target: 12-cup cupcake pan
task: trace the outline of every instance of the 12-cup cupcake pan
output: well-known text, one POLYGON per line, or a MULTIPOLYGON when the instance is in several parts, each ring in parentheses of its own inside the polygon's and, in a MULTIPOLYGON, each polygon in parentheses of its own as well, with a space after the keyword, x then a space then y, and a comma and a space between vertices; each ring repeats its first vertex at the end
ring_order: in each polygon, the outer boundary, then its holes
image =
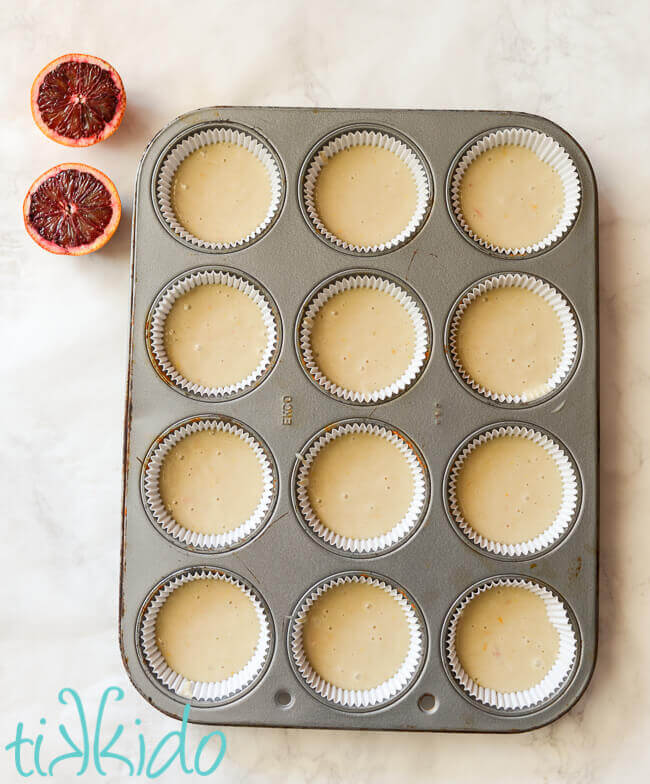
POLYGON ((143 154, 136 181, 132 242, 132 298, 124 456, 124 490, 120 603, 120 644, 127 672, 137 690, 163 713, 180 718, 189 702, 189 721, 206 724, 429 731, 514 732, 548 724, 568 710, 584 692, 596 661, 598 592, 598 423, 597 192, 589 161, 575 140, 557 125, 541 117, 511 112, 220 107, 198 110, 179 117, 154 137, 143 154), (530 395, 505 394, 480 386, 464 370, 454 343, 460 314, 482 292, 505 286, 519 286, 538 293, 553 307, 565 331, 564 351, 556 373, 544 389, 530 395), (403 607, 409 630, 409 653, 399 671, 378 689, 337 689, 314 673, 302 647, 302 624, 310 607, 327 589, 347 583, 368 584, 387 591, 403 607), (489 540, 464 521, 455 493, 458 470, 476 447, 498 436, 515 434, 543 447, 562 477, 562 505, 555 520, 541 536, 513 546, 489 540), (392 443, 406 459, 413 478, 414 498, 401 523, 381 537, 354 539, 328 529, 313 511, 305 486, 306 469, 321 449, 346 433, 371 433, 392 443), (466 604, 491 586, 522 586, 542 598, 561 641, 557 661, 540 686, 524 692, 498 693, 477 686, 463 670, 455 650, 456 626, 466 604), (459 212, 458 175, 483 151, 504 142, 526 146, 559 171, 565 192, 564 210, 555 232, 531 247, 496 248, 474 236, 459 212), (317 312, 335 293, 366 287, 394 295, 411 316, 415 336, 414 359, 400 378, 368 395, 335 385, 320 373, 310 350, 309 333, 317 312), (174 588, 198 579, 224 581, 248 595, 259 621, 259 640, 247 667, 227 680, 211 683, 189 681, 170 667, 156 646, 155 625, 160 608, 174 588), (258 506, 237 529, 220 534, 189 531, 174 519, 160 498, 159 479, 164 456, 187 435, 203 431, 228 433, 251 446, 259 464, 263 488, 258 506), (164 321, 176 298, 204 283, 226 284, 249 296, 260 308, 268 338, 257 368, 240 382, 216 388, 186 379, 165 354, 164 321), (327 157, 357 144, 389 148, 409 167, 418 191, 412 219, 400 232, 373 245, 358 245, 336 238, 318 218, 313 185, 327 157), (271 186, 269 210, 255 230, 237 242, 205 242, 191 235, 175 217, 170 194, 175 168, 193 151, 220 140, 242 145, 265 165, 271 186))

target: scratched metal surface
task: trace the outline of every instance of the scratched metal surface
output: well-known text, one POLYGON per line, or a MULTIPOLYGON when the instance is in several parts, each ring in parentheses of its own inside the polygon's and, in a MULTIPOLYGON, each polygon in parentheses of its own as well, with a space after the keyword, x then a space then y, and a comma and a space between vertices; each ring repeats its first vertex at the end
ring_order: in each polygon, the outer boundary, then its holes
POLYGON ((274 653, 263 679, 243 697, 221 707, 191 707, 190 720, 198 723, 266 726, 416 730, 514 732, 548 724, 571 707, 586 688, 595 663, 597 642, 598 532, 598 439, 597 194, 590 163, 577 143, 556 124, 536 116, 507 112, 213 107, 179 117, 153 139, 144 154, 136 181, 132 244, 132 320, 125 429, 120 635, 124 663, 136 690, 165 714, 181 717, 184 703, 156 682, 141 661, 136 636, 137 619, 147 595, 161 580, 180 568, 210 565, 234 571, 255 586, 269 605, 275 628, 274 653), (287 623, 297 601, 311 586, 330 574, 358 570, 373 572, 395 581, 413 595, 424 617, 428 638, 426 660, 416 682, 399 700, 379 710, 359 714, 338 710, 316 699, 295 677, 287 654, 287 623), (404 545, 386 555, 361 560, 337 554, 319 545, 299 524, 292 506, 290 484, 296 454, 319 429, 335 421, 358 417, 371 418, 398 427, 414 440, 424 455, 430 473, 432 493, 424 524, 404 545), (237 418, 262 435, 276 459, 279 474, 278 499, 272 518, 259 536, 233 552, 212 555, 185 550, 163 536, 147 518, 140 495, 141 464, 150 445, 170 424, 189 416, 216 413, 237 418), (568 686, 549 705, 517 716, 476 707, 450 682, 441 655, 442 624, 458 596, 477 581, 501 575, 531 576, 548 584, 563 597, 574 613, 581 640, 580 654, 568 686), (583 492, 577 523, 556 548, 532 560, 500 561, 468 545, 454 530, 444 509, 443 482, 448 462, 460 443, 476 430, 498 422, 525 422, 552 432, 568 447, 578 466, 583 492), (306 377, 297 358, 294 343, 295 320, 307 294, 326 277, 354 267, 383 271, 409 282, 425 303, 433 326, 433 356, 419 382, 402 397, 373 407, 353 405, 326 397, 306 377), (254 276, 273 294, 282 317, 283 339, 277 367, 259 388, 237 400, 215 403, 191 399, 170 388, 156 373, 147 354, 144 324, 158 291, 180 272, 204 265, 227 266, 254 276), (525 409, 499 407, 471 394, 452 373, 445 354, 445 322, 458 295, 478 278, 501 271, 520 271, 543 277, 561 290, 576 310, 582 333, 581 353, 573 377, 557 395, 525 409), (579 216, 569 234, 549 251, 528 259, 510 260, 484 253, 458 233, 447 208, 447 177, 455 157, 472 137, 500 126, 525 126, 553 135, 573 157, 580 175, 583 195, 579 216), (347 124, 386 125, 413 140, 431 167, 435 202, 423 230, 395 252, 359 258, 337 250, 319 239, 304 220, 299 203, 299 173, 306 156, 321 138, 347 124), (268 139, 279 154, 286 176, 286 198, 278 221, 258 243, 231 253, 202 252, 173 239, 158 220, 151 197, 152 179, 159 157, 173 140, 201 122, 231 122, 251 127, 268 139), (438 709, 426 714, 417 705, 424 693, 435 695, 438 709), (280 707, 274 698, 281 689, 292 695, 290 707, 280 707))

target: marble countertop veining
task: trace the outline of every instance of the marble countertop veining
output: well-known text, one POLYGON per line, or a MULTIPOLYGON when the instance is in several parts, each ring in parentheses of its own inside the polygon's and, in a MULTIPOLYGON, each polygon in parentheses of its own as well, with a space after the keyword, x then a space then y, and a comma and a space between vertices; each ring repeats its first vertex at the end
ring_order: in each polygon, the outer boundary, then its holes
MULTIPOLYGON (((128 326, 130 221, 135 170, 147 140, 174 116, 196 107, 217 104, 515 109, 546 115, 573 133, 591 158, 600 188, 602 469, 600 654, 592 683, 580 704, 553 725, 521 736, 483 736, 247 729, 227 729, 228 752, 213 780, 233 782, 389 782, 393 781, 590 783, 646 781, 650 775, 650 574, 648 567, 650 536, 645 498, 650 478, 648 339, 650 335, 650 212, 650 92, 650 5, 644 0, 613 4, 596 0, 409 2, 332 0, 324 5, 294 0, 197 0, 191 4, 121 0, 105 3, 35 0, 7 0, 0 9, 0 93, 3 190, 0 196, 0 326, 3 351, 1 483, 4 597, 0 607, 1 746, 13 739, 18 720, 35 732, 46 717, 46 744, 55 743, 54 728, 72 714, 55 699, 60 688, 73 685, 91 707, 108 685, 120 685, 127 693, 106 718, 107 732, 125 723, 123 747, 136 753, 135 717, 147 738, 156 739, 178 726, 146 704, 132 689, 122 667, 117 641, 117 582, 119 570, 122 430, 128 326), (124 213, 117 235, 101 253, 81 259, 48 256, 24 232, 19 208, 29 183, 50 165, 76 159, 107 171, 122 194, 124 213), (33 124, 28 103, 30 82, 45 62, 66 51, 88 51, 112 61, 124 79, 129 101, 123 125, 111 139, 90 149, 70 150, 48 141, 33 124)), ((1 781, 20 781, 9 754, 1 752, 1 781)), ((124 781, 117 764, 104 779, 90 769, 82 780, 124 781)), ((188 737, 194 744, 204 731, 191 726, 188 737)))

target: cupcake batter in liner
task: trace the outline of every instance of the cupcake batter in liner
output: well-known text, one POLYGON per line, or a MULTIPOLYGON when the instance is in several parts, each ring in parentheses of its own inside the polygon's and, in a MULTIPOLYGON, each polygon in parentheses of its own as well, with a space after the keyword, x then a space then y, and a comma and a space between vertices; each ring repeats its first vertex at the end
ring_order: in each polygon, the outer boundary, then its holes
POLYGON ((513 556, 523 556, 532 555, 550 547, 563 535, 575 517, 578 497, 578 479, 572 461, 561 447, 549 436, 528 427, 516 425, 499 427, 482 433, 471 441, 456 457, 449 473, 447 491, 449 510, 454 521, 465 535, 473 542, 483 549, 496 555, 513 556), (456 485, 466 459, 476 448, 494 439, 513 436, 527 439, 543 448, 552 459, 561 477, 562 489, 562 502, 555 517, 544 531, 534 538, 515 544, 507 544, 492 540, 478 533, 464 518, 456 494, 456 485))
POLYGON ((451 200, 454 217, 465 234, 485 249, 506 256, 520 256, 534 253, 547 249, 560 240, 569 230, 577 215, 581 199, 581 185, 576 167, 569 155, 554 139, 540 132, 522 128, 509 128, 495 131, 485 136, 474 144, 463 156, 457 165, 451 180, 451 200), (520 146, 530 150, 542 161, 550 165, 560 177, 564 193, 564 202, 561 216, 552 231, 538 241, 526 247, 502 247, 493 245, 475 234, 466 221, 462 213, 460 192, 462 179, 470 164, 486 151, 504 145, 520 146))
POLYGON ((191 547, 220 550, 236 547, 243 540, 247 540, 265 521, 272 506, 275 495, 275 485, 274 472, 267 449, 262 446, 255 437, 238 424, 215 417, 205 416, 175 427, 159 442, 144 461, 142 485, 145 503, 153 519, 165 532, 184 545, 191 547), (222 533, 208 534, 190 530, 178 523, 164 504, 160 494, 160 473, 165 459, 175 445, 191 434, 203 431, 211 431, 231 433, 248 445, 258 460, 262 476, 262 492, 258 505, 250 517, 235 528, 222 533))
POLYGON ((430 337, 428 325, 421 306, 410 294, 393 281, 373 275, 360 274, 341 278, 330 283, 315 294, 306 308, 299 329, 299 349, 303 364, 310 377, 324 390, 334 397, 357 403, 375 403, 387 401, 401 393, 413 384, 423 370, 430 351, 430 337), (414 332, 414 348, 413 355, 405 371, 390 384, 368 392, 360 392, 344 388, 327 378, 319 368, 311 346, 311 335, 315 318, 323 306, 336 294, 360 288, 366 288, 384 292, 395 298, 407 310, 414 332))
POLYGON ((460 301, 450 322, 448 337, 449 354, 459 375, 470 387, 481 395, 496 402, 511 404, 527 404, 545 397, 553 392, 565 381, 572 371, 578 350, 579 340, 578 326, 570 306, 561 294, 546 281, 521 273, 502 273, 478 282, 460 301), (489 291, 510 286, 525 289, 539 296, 549 304, 557 317, 561 326, 564 340, 562 355, 553 373, 540 388, 521 394, 507 394, 490 390, 472 378, 462 365, 456 343, 459 329, 463 315, 470 305, 489 291))
POLYGON ((325 542, 345 552, 365 554, 378 553, 392 547, 408 536, 421 520, 424 512, 427 493, 427 476, 423 464, 403 436, 383 426, 364 423, 349 423, 332 428, 315 440, 299 458, 294 489, 297 506, 304 521, 315 534, 325 542), (413 494, 407 513, 392 529, 382 535, 369 538, 353 538, 339 534, 330 529, 321 521, 311 505, 308 492, 309 472, 318 453, 335 439, 351 433, 367 433, 385 439, 396 447, 408 463, 413 481, 413 494))
POLYGON ((358 130, 343 134, 326 143, 313 157, 307 169, 302 186, 302 196, 306 212, 317 232, 337 247, 361 254, 393 250, 403 244, 419 230, 427 214, 431 200, 430 185, 426 170, 419 156, 404 142, 387 134, 370 130, 358 130), (377 244, 359 245, 348 242, 334 235, 324 224, 319 216, 315 201, 315 193, 318 177, 329 159, 333 158, 336 154, 355 146, 366 146, 382 148, 391 152, 404 162, 413 176, 416 190, 416 202, 414 212, 402 230, 389 240, 377 244))
POLYGON ((422 623, 407 598, 387 581, 366 575, 355 574, 335 577, 316 587, 301 603, 294 614, 289 631, 289 643, 291 655, 298 672, 308 688, 333 705, 350 709, 363 709, 378 708, 390 701, 403 692, 411 685, 418 672, 425 654, 426 634, 422 623), (397 601, 405 614, 409 630, 409 649, 406 657, 393 676, 377 686, 369 689, 344 689, 327 682, 312 667, 306 655, 303 644, 303 627, 310 609, 319 598, 330 589, 347 583, 362 583, 378 587, 385 591, 397 601))
POLYGON ((184 392, 207 398, 222 399, 243 393, 253 387, 270 371, 279 342, 279 325, 267 296, 249 280, 227 271, 216 269, 203 269, 190 272, 171 282, 158 297, 149 320, 147 336, 152 359, 167 379, 184 392), (266 333, 266 344, 261 358, 256 368, 240 381, 222 386, 205 386, 186 378, 172 365, 168 357, 165 345, 165 322, 175 302, 181 297, 201 285, 216 285, 229 286, 249 297, 259 308, 266 333))
POLYGON ((273 221, 279 211, 283 196, 283 182, 281 173, 275 158, 268 148, 259 140, 237 129, 228 127, 218 127, 203 130, 188 137, 173 148, 167 156, 161 168, 156 185, 156 194, 160 211, 164 219, 178 237, 200 248, 222 251, 244 246, 249 244, 263 233, 273 221), (190 155, 205 146, 226 143, 237 145, 247 150, 261 161, 269 176, 270 188, 270 198, 267 212, 263 220, 249 234, 234 242, 212 242, 195 237, 181 224, 176 215, 172 203, 172 192, 175 173, 182 162, 190 155))
POLYGON ((466 693, 479 703, 504 711, 524 710, 548 701, 565 685, 573 667, 578 651, 578 640, 571 621, 563 603, 553 592, 539 584, 523 579, 503 578, 494 580, 478 587, 463 598, 458 605, 452 615, 445 633, 445 647, 448 663, 454 678, 466 693), (549 620, 558 633, 558 651, 554 664, 539 683, 528 689, 510 692, 501 692, 477 685, 463 668, 456 651, 456 629, 462 613, 472 600, 487 590, 503 586, 508 587, 524 588, 540 598, 544 602, 549 620))
POLYGON ((236 577, 220 570, 199 568, 176 576, 158 590, 150 602, 143 616, 139 632, 140 645, 146 663, 155 677, 162 685, 182 698, 214 703, 230 699, 251 685, 263 670, 271 653, 272 633, 272 623, 264 606, 253 590, 236 577), (259 635, 256 647, 249 661, 240 671, 221 681, 193 681, 176 672, 167 664, 156 642, 156 622, 160 611, 166 600, 175 589, 192 580, 222 580, 239 588, 250 599, 259 623, 259 635))

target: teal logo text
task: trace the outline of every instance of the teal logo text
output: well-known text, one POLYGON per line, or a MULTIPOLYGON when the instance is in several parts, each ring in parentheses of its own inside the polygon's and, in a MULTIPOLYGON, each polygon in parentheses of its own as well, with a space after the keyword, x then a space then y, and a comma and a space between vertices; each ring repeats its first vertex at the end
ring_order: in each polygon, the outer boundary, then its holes
MULTIPOLYGON (((22 721, 17 724, 15 738, 4 747, 12 755, 16 771, 23 777, 39 776, 50 777, 60 774, 69 781, 71 775, 81 776, 90 769, 101 775, 107 775, 106 764, 113 770, 119 765, 126 776, 154 779, 174 767, 176 771, 205 777, 214 773, 222 762, 226 749, 225 734, 219 730, 209 732, 200 739, 193 755, 188 752, 186 735, 190 706, 186 705, 183 712, 181 728, 167 733, 154 745, 149 744, 141 731, 137 730, 137 740, 138 752, 131 758, 119 751, 119 741, 125 731, 125 724, 118 724, 109 739, 102 731, 102 725, 110 701, 120 702, 124 697, 124 690, 112 685, 104 690, 99 703, 92 729, 89 724, 86 710, 78 693, 73 688, 62 688, 58 695, 59 703, 73 707, 75 716, 74 725, 58 724, 58 736, 62 741, 65 751, 56 755, 46 754, 44 749, 47 725, 45 717, 40 720, 40 732, 28 734, 22 721)), ((141 720, 137 718, 133 721, 136 729, 141 726, 141 720)))

